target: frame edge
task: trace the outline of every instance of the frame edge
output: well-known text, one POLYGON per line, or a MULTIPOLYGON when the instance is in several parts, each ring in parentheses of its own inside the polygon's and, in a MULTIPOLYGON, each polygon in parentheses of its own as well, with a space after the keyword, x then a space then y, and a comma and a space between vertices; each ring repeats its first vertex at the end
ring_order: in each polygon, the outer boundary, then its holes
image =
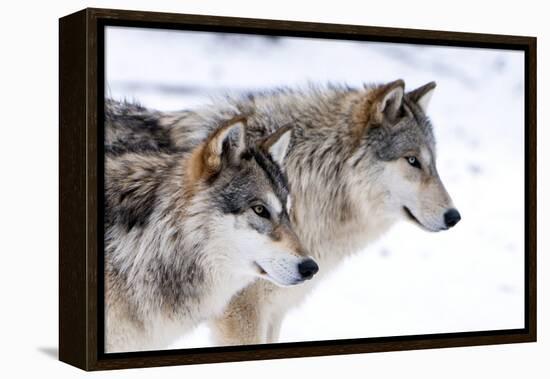
POLYGON ((87 307, 86 254, 86 227, 87 223, 86 202, 86 90, 87 84, 86 55, 86 11, 82 10, 59 19, 59 194, 59 360, 82 369, 87 369, 87 335, 86 328, 87 320, 85 311, 87 307))
POLYGON ((530 216, 524 221, 528 226, 529 234, 525 236, 528 238, 528 246, 526 246, 528 259, 528 265, 527 278, 528 282, 526 294, 529 302, 529 317, 526 321, 526 325, 529 331, 529 338, 531 342, 537 342, 537 37, 530 37, 526 39, 526 54, 525 52, 526 65, 525 69, 528 76, 527 88, 525 92, 528 97, 524 111, 526 116, 525 128, 529 143, 529 153, 526 157, 526 165, 528 165, 526 172, 526 197, 528 194, 529 202, 526 206, 530 216))

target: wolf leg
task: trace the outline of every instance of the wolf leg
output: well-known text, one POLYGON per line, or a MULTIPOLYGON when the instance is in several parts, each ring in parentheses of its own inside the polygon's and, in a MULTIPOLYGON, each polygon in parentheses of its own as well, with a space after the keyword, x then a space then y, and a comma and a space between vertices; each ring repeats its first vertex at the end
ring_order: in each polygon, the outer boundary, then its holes
POLYGON ((221 316, 210 322, 210 326, 213 333, 215 344, 220 346, 229 345, 261 344, 267 342, 267 322, 265 308, 263 300, 261 285, 257 282, 243 290, 232 299, 221 316))
POLYGON ((267 331, 267 343, 277 343, 279 340, 280 333, 283 319, 283 316, 279 314, 272 314, 269 320, 267 331))
POLYGON ((280 288, 267 281, 259 280, 252 284, 236 295, 232 299, 221 316, 211 322, 211 327, 215 340, 216 345, 229 345, 278 343, 282 323, 287 311, 301 302, 306 294, 314 287, 312 281, 290 288, 280 288))

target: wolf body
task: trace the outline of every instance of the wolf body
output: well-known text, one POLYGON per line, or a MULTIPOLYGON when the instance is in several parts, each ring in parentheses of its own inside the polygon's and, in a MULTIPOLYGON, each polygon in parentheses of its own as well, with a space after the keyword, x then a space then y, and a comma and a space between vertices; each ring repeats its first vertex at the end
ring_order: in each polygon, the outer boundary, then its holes
POLYGON ((313 86, 303 90, 284 89, 219 100, 208 107, 191 111, 161 113, 159 124, 174 148, 188 149, 201 141, 218 122, 240 113, 250 114, 246 136, 248 141, 257 141, 286 124, 293 124, 292 138, 283 163, 292 191, 291 221, 299 238, 321 268, 315 279, 299 287, 278 288, 264 281, 251 284, 234 297, 222 316, 211 323, 218 345, 249 344, 277 342, 284 315, 290 308, 299 304, 310 290, 346 257, 362 249, 385 233, 399 220, 409 220, 425 230, 434 232, 449 229, 461 219, 439 176, 436 166, 435 143, 432 126, 425 112, 435 86, 433 82, 405 93, 405 82, 398 80, 390 83, 353 88, 342 86, 313 86))
POLYGON ((154 117, 145 118, 134 105, 109 103, 106 110, 105 173, 105 328, 106 352, 136 351, 162 348, 202 321, 219 316, 234 294, 258 278, 263 278, 284 286, 298 284, 314 275, 317 269, 315 262, 308 257, 291 227, 289 217, 288 184, 279 166, 290 139, 290 129, 280 129, 268 138, 253 144, 246 144, 244 119, 237 117, 223 123, 201 143, 190 149, 172 148, 160 129, 152 127, 146 132, 146 123, 154 124, 154 117), (156 133, 154 138, 146 138, 140 143, 140 132, 129 133, 137 123, 143 133, 156 133))

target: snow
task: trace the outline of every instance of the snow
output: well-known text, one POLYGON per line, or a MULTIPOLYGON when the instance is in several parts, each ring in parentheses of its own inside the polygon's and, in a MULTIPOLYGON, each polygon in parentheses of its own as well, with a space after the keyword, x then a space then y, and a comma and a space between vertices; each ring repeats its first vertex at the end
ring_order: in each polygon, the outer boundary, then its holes
MULTIPOLYGON (((441 176, 464 220, 449 232, 429 234, 408 223, 399 224, 377 242, 344 262, 311 293, 304 303, 287 314, 281 333, 281 342, 524 328, 524 99, 523 52, 485 49, 443 47, 397 44, 219 34, 116 27, 108 27, 106 35, 106 88, 110 97, 136 100, 146 106, 162 110, 188 109, 208 101, 210 96, 229 91, 239 91, 330 82, 359 86, 364 83, 389 81, 403 78, 409 90, 434 79, 438 85, 429 110, 438 143, 438 167, 441 176)), ((201 347, 213 345, 207 327, 202 325, 169 348, 201 347)))

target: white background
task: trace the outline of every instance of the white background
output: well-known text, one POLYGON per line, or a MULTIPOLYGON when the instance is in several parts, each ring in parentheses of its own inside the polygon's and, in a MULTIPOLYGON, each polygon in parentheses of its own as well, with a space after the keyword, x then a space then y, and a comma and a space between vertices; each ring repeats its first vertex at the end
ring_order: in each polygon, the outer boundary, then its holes
MULTIPOLYGON (((0 294, 2 299, 0 355, 2 359, 1 372, 6 377, 50 376, 55 377, 78 377, 82 372, 54 360, 57 349, 57 140, 57 67, 58 63, 57 18, 86 6, 90 6, 310 21, 525 35, 536 35, 539 39, 538 67, 548 67, 550 63, 547 50, 549 34, 544 10, 533 1, 525 1, 508 6, 501 2, 490 4, 474 1, 428 3, 403 1, 381 2, 372 5, 357 1, 317 2, 308 7, 305 2, 285 1, 255 3, 242 1, 220 2, 204 1, 92 1, 88 2, 62 1, 47 4, 27 2, 5 4, 1 25, 2 51, 1 65, 2 131, 0 158, 2 173, 1 198, 2 202, 0 294)), ((547 359, 549 330, 544 320, 548 318, 548 302, 543 302, 542 295, 548 291, 546 250, 548 241, 543 235, 550 209, 543 197, 539 196, 538 240, 539 252, 539 343, 531 344, 446 349, 347 356, 252 362, 97 373, 92 375, 109 377, 215 377, 252 377, 275 378, 300 376, 331 377, 344 374, 350 377, 413 377, 434 378, 493 377, 506 378, 529 377, 547 377, 550 369, 547 359)), ((539 195, 550 179, 542 169, 549 165, 547 134, 543 127, 548 116, 542 105, 548 102, 546 71, 539 70, 538 124, 539 195)))
MULTIPOLYGON (((344 261, 319 283, 309 296, 284 319, 279 342, 288 342, 522 328, 524 323, 524 53, 520 51, 284 37, 276 39, 255 35, 211 33, 122 27, 107 27, 105 39, 106 94, 111 98, 133 100, 153 109, 176 110, 208 106, 223 94, 265 90, 283 86, 296 88, 334 83, 360 87, 365 83, 386 82, 403 78, 408 91, 433 80, 438 84, 428 110, 437 140, 437 164, 440 175, 464 220, 449 232, 427 233, 411 223, 401 222, 377 241, 344 261)), ((166 348, 204 347, 214 345, 207 326, 203 325, 166 348)))

